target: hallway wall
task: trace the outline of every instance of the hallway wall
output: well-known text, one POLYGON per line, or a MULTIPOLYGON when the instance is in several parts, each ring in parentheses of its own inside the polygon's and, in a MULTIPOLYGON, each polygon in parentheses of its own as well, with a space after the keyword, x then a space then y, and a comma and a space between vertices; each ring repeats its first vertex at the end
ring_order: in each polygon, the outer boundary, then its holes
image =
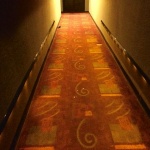
MULTIPOLYGON (((12 0, 5 0, 0 2, 0 96, 0 124, 9 107, 21 83, 34 60, 37 53, 41 50, 40 54, 42 55, 40 60, 41 62, 32 69, 36 69, 36 73, 34 73, 33 80, 31 80, 29 86, 30 86, 28 90, 31 91, 33 87, 34 83, 43 61, 54 34, 61 15, 61 11, 60 0, 28 0, 24 1, 16 0, 10 1, 12 0), (44 46, 42 45, 53 23, 55 23, 46 42, 46 47, 43 51, 42 49, 44 46)), ((16 128, 17 123, 15 121, 19 122, 23 111, 27 103, 27 98, 24 102, 22 101, 17 107, 21 107, 20 112, 15 113, 19 116, 16 116, 17 120, 14 120, 15 127, 12 125, 13 132, 15 132, 17 127, 16 128)), ((7 141, 6 145, 8 146, 12 140, 13 133, 8 134, 6 139, 7 141)), ((0 136, 0 148, 4 141, 5 137, 0 136)))
POLYGON ((89 0, 89 11, 94 20, 101 31, 110 47, 124 69, 137 90, 137 94, 141 96, 150 110, 150 92, 149 94, 150 86, 150 60, 149 55, 150 57, 150 50, 149 52, 150 44, 150 11, 149 13, 150 7, 150 1, 146 0, 145 1, 139 0, 89 0), (132 64, 131 62, 132 59, 132 64), (138 72, 137 70, 138 67, 138 72))
POLYGON ((150 80, 150 58, 149 60, 150 52, 149 50, 150 46, 150 18, 150 12, 149 14, 150 6, 150 1, 146 0, 145 1, 139 0, 100 0, 90 0, 90 6, 89 11, 97 24, 100 28, 101 24, 101 20, 105 23, 108 28, 121 44, 147 75, 150 80))

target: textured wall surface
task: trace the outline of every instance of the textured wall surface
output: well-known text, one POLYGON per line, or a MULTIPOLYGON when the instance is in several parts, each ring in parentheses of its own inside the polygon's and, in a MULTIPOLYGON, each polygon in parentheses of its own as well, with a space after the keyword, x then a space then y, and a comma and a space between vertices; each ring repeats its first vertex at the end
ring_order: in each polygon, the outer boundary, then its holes
POLYGON ((89 3, 89 11, 94 19, 98 26, 100 26, 102 20, 117 39, 130 55, 139 66, 150 79, 150 50, 150 18, 150 1, 148 0, 117 0, 90 0, 89 3))
POLYGON ((0 2, 0 122, 8 108, 18 88, 22 81, 34 58, 36 54, 39 50, 42 43, 49 30, 50 27, 55 19, 56 25, 60 18, 60 0, 22 0, 24 1, 16 0, 5 0, 0 2))

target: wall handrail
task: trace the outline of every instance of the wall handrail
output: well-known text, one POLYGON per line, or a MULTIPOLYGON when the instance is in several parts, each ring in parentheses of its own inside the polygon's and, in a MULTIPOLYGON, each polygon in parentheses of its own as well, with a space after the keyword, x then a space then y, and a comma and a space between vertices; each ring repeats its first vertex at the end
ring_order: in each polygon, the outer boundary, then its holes
POLYGON ((7 110, 7 111, 4 116, 1 122, 0 123, 0 134, 1 134, 7 122, 9 117, 12 112, 14 107, 15 107, 15 103, 16 104, 20 94, 21 94, 21 93, 28 78, 30 74, 30 73, 34 67, 35 64, 40 54, 40 52, 42 49, 47 40, 49 35, 50 35, 52 29, 55 23, 55 22, 54 20, 50 27, 47 34, 46 35, 40 47, 39 51, 38 51, 33 59, 33 60, 23 79, 15 94, 15 95, 10 104, 7 110))
POLYGON ((126 56, 131 60, 132 64, 136 67, 140 74, 144 77, 146 81, 150 84, 150 79, 144 72, 141 68, 130 55, 127 51, 120 43, 117 39, 111 32, 102 20, 101 19, 101 23, 111 38, 118 47, 123 53, 125 53, 126 56))

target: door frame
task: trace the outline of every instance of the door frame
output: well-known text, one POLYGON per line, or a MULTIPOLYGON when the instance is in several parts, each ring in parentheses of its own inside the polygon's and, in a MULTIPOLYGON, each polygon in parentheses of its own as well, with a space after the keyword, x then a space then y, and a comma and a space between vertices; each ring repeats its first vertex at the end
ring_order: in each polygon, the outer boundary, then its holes
MULTIPOLYGON (((89 0, 85 0, 85 12, 89 12, 89 0)), ((61 12, 63 12, 63 0, 60 0, 61 6, 61 12)))

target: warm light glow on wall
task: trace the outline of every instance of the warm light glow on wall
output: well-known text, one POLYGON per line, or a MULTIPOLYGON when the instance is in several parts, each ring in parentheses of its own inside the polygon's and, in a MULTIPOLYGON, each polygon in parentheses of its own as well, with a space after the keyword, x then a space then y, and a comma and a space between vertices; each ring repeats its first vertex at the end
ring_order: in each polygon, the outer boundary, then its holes
POLYGON ((130 58, 127 58, 127 60, 130 64, 131 62, 130 58))
POLYGON ((126 50, 123 50, 123 54, 126 55, 126 50))
POLYGON ((142 81, 143 79, 144 83, 147 83, 147 79, 146 81, 145 77, 142 76, 142 81))
POLYGON ((133 67, 136 72, 137 70, 137 68, 134 64, 133 67))

